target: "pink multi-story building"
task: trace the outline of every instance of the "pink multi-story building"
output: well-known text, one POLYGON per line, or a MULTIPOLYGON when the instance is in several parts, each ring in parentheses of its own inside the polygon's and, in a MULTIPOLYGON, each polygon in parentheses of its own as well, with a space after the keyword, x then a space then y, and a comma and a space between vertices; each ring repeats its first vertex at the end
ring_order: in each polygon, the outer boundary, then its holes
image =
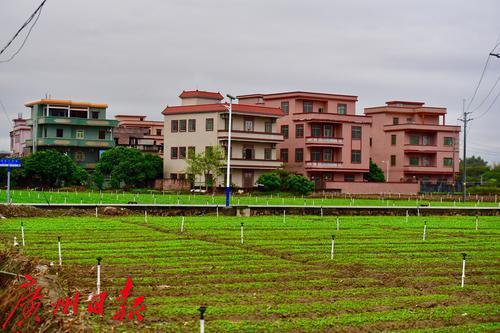
POLYGON ((17 156, 19 157, 24 155, 28 153, 26 149, 26 140, 29 140, 31 137, 31 129, 27 123, 27 119, 23 119, 21 114, 19 114, 17 119, 12 120, 14 124, 12 132, 10 130, 10 149, 13 156, 17 156))
POLYGON ((383 169, 389 182, 405 182, 418 181, 424 185, 429 184, 437 185, 439 189, 444 190, 445 185, 449 188, 454 182, 454 178, 458 171, 459 160, 458 147, 460 126, 445 125, 446 108, 438 107, 427 107, 421 102, 395 101, 388 101, 385 106, 365 108, 365 114, 372 119, 371 136, 371 146, 370 157, 383 169))
POLYGON ((135 148, 145 152, 153 153, 163 157, 163 145, 164 137, 163 128, 164 124, 163 121, 156 121, 146 120, 146 116, 142 115, 116 115, 115 119, 119 122, 113 133, 114 139, 117 146, 125 146, 135 148))
POLYGON ((314 181, 317 190, 332 190, 352 193, 356 191, 352 183, 363 184, 363 173, 369 172, 370 149, 369 145, 371 118, 361 115, 356 115, 355 111, 357 96, 322 93, 296 91, 270 94, 254 94, 237 96, 240 103, 261 105, 269 107, 279 107, 286 114, 277 120, 285 141, 278 144, 279 155, 286 170, 302 174, 314 181))

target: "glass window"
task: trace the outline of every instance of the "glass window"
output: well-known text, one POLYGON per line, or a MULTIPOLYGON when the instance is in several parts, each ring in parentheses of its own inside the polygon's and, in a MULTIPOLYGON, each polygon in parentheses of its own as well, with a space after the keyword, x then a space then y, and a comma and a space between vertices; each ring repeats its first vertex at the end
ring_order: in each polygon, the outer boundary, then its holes
POLYGON ((332 149, 324 149, 323 152, 323 160, 329 162, 333 161, 332 160, 332 149))
POLYGON ((453 166, 453 159, 448 157, 444 157, 443 160, 443 165, 446 166, 453 166))
POLYGON ((96 112, 94 111, 90 114, 92 115, 92 119, 98 119, 99 117, 99 112, 96 112))
POLYGON ((295 162, 302 162, 303 160, 303 148, 296 148, 295 151, 295 162))
POLYGON ((82 130, 76 130, 76 139, 84 139, 84 131, 82 130))
POLYGON ((313 103, 309 101, 304 101, 303 104, 303 112, 305 113, 309 113, 313 112, 313 103))
POLYGON ((63 129, 56 129, 56 137, 61 138, 64 136, 64 132, 63 129))
POLYGON ((212 118, 207 118, 206 121, 206 131, 213 131, 214 127, 214 119, 212 118))
POLYGON ((85 157, 85 156, 84 152, 80 151, 76 151, 78 152, 75 152, 75 161, 84 161, 85 157))
POLYGON ((329 124, 325 124, 323 127, 323 136, 326 137, 333 137, 333 125, 329 124))
POLYGON ((170 158, 173 159, 177 159, 178 157, 178 147, 171 147, 171 151, 170 158))
POLYGON ((352 150, 351 153, 351 163, 361 163, 361 151, 359 150, 352 150))
POLYGON ((423 135, 422 138, 422 145, 431 145, 431 140, 430 136, 426 135, 423 135))
POLYGON ((77 118, 88 118, 88 114, 87 111, 75 110, 70 110, 70 117, 77 118))
POLYGON ((280 158, 282 162, 287 163, 288 161, 288 149, 281 149, 280 152, 280 158))
POLYGON ((271 160, 272 158, 272 148, 265 148, 264 151, 264 159, 267 160, 271 160))
POLYGON ((427 166, 431 166, 431 159, 428 157, 422 157, 422 166, 429 167, 427 166))
POLYGON ((390 160, 390 165, 392 166, 396 166, 396 155, 391 155, 390 160))
POLYGON ((254 126, 254 122, 252 118, 246 118, 244 121, 244 131, 249 132, 253 132, 254 126))
POLYGON ((321 125, 317 124, 313 124, 311 128, 311 136, 314 137, 321 137, 321 131, 322 133, 321 125))
POLYGON ((303 138, 304 136, 304 125, 302 124, 297 124, 295 128, 295 134, 296 138, 303 138))
POLYGON ((453 144, 453 138, 451 137, 444 137, 444 142, 442 143, 446 146, 452 146, 453 144))
POLYGON ((189 119, 188 122, 188 131, 191 132, 195 132, 196 130, 196 119, 189 119))
POLYGON ((179 123, 178 120, 171 120, 171 132, 178 132, 178 127, 179 123))
POLYGON ((99 139, 103 140, 106 139, 106 130, 99 130, 99 139))
POLYGON ((409 162, 410 162, 410 166, 419 166, 419 158, 417 157, 410 157, 409 162))
POLYGON ((410 144, 413 145, 419 145, 419 136, 415 135, 411 135, 410 138, 410 144))
POLYGON ((266 121, 265 124, 265 133, 272 133, 272 122, 270 121, 266 121))
POLYGON ((337 113, 340 114, 346 114, 346 110, 347 106, 346 104, 338 104, 337 107, 337 113))
POLYGON ((289 136, 289 126, 287 125, 282 125, 281 128, 281 134, 283 135, 284 139, 287 139, 289 136))
POLYGON ((185 159, 186 157, 186 147, 179 147, 179 158, 181 159, 185 159))
POLYGON ((162 134, 162 130, 160 129, 156 129, 156 134, 157 136, 161 136, 162 134))
POLYGON ((49 108, 49 116, 56 117, 67 117, 67 110, 65 109, 57 109, 49 108))
POLYGON ((347 182, 354 182, 355 180, 355 176, 351 174, 345 174, 344 177, 344 181, 347 182))
POLYGON ((359 126, 353 126, 352 129, 352 139, 361 139, 361 127, 359 126))
POLYGON ((397 140, 397 136, 394 134, 392 134, 391 137, 391 145, 396 145, 397 140))
POLYGON ((186 120, 179 120, 179 131, 182 132, 186 132, 186 120))
POLYGON ((322 160, 321 155, 321 151, 316 149, 311 151, 311 161, 320 161, 322 160))
POLYGON ((399 123, 399 118, 397 117, 393 117, 393 125, 398 125, 399 123))
POLYGON ((285 114, 289 114, 289 103, 288 101, 285 101, 281 102, 281 108, 284 113, 285 114))

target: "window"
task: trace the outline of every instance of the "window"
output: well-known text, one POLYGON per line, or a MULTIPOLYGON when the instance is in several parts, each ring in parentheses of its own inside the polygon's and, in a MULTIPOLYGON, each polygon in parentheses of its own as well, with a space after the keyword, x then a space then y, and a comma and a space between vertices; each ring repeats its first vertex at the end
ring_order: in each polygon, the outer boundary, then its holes
POLYGON ((347 182, 354 182, 355 180, 355 176, 351 174, 345 174, 344 177, 344 181, 347 182))
POLYGON ((106 139, 106 130, 99 130, 98 137, 101 141, 102 140, 106 139))
POLYGON ((179 120, 179 132, 186 132, 186 120, 179 120))
POLYGON ((448 157, 444 157, 443 160, 443 165, 446 166, 453 166, 453 159, 448 157))
POLYGON ((99 112, 97 112, 93 111, 91 114, 92 119, 98 119, 99 117, 99 112))
POLYGON ((84 130, 76 130, 76 139, 84 139, 84 130))
POLYGON ((196 153, 195 147, 194 146, 190 146, 189 148, 188 146, 188 158, 192 158, 196 153))
POLYGON ((430 158, 428 157, 424 157, 426 156, 422 157, 422 166, 426 167, 431 166, 432 162, 430 158))
POLYGON ((419 164, 419 158, 417 157, 410 157, 409 162, 410 162, 410 166, 418 166, 419 164))
POLYGON ((430 136, 426 135, 423 135, 422 138, 422 145, 431 145, 431 140, 430 136))
POLYGON ((333 137, 333 125, 329 124, 325 124, 323 127, 323 136, 326 137, 333 137))
POLYGON ((49 116, 54 117, 67 117, 67 110, 65 109, 54 109, 50 108, 49 111, 49 116))
POLYGON ((371 148, 372 144, 372 139, 370 136, 369 141, 369 145, 371 148))
POLYGON ((323 152, 323 161, 330 162, 332 161, 332 149, 331 149, 327 148, 329 149, 324 149, 323 152))
POLYGON ((244 131, 249 132, 253 132, 254 128, 254 122, 253 118, 245 118, 244 121, 244 131))
POLYGON ((196 130, 196 119, 189 119, 188 122, 188 131, 191 132, 195 132, 196 130))
POLYGON ((271 160, 272 158, 272 148, 264 148, 264 159, 267 160, 271 160))
POLYGON ((303 160, 303 148, 296 148, 295 151, 295 162, 302 162, 303 160))
POLYGON ((161 136, 162 134, 162 130, 160 129, 156 129, 156 134, 157 136, 161 136))
POLYGON ((313 124, 311 128, 311 136, 314 137, 321 137, 321 131, 322 133, 321 126, 322 125, 317 124, 313 124))
POLYGON ((346 114, 346 110, 347 106, 346 104, 338 104, 337 107, 337 113, 340 114, 346 114))
POLYGON ((70 110, 70 117, 77 118, 88 118, 88 114, 87 111, 75 110, 70 110))
POLYGON ((255 153, 254 146, 252 145, 244 145, 243 148, 242 154, 242 158, 248 160, 253 160, 255 157, 255 153))
POLYGON ((281 102, 281 108, 284 113, 285 114, 289 114, 289 103, 288 101, 285 101, 281 102))
POLYGON ((171 120, 171 132, 178 132, 179 128, 178 129, 179 121, 177 120, 171 120))
POLYGON ((289 135, 289 126, 287 125, 282 125, 281 128, 281 132, 284 138, 284 139, 288 139, 289 135))
POLYGON ((398 125, 399 123, 399 118, 397 117, 393 117, 393 125, 398 125))
POLYGON ((56 137, 61 138, 62 138, 64 133, 63 129, 56 129, 56 137))
POLYGON ((178 147, 171 147, 170 158, 173 159, 177 159, 178 157, 178 147))
POLYGON ((177 177, 177 173, 171 173, 170 175, 170 179, 173 180, 177 180, 178 178, 177 177))
POLYGON ((304 101, 303 104, 303 112, 305 113, 309 113, 313 112, 313 103, 309 101, 304 101))
POLYGON ((44 127, 43 134, 43 135, 46 139, 47 135, 47 129, 48 128, 44 127))
POLYGON ((265 127, 264 129, 265 133, 272 133, 272 122, 270 121, 266 121, 265 123, 265 127))
POLYGON ((411 135, 410 138, 410 144, 413 145, 419 145, 419 136, 415 135, 411 135))
POLYGON ((79 161, 84 161, 85 157, 84 152, 80 151, 76 151, 74 156, 75 160, 76 161, 81 162, 79 161))
POLYGON ((353 126, 352 129, 352 139, 361 139, 361 127, 359 126, 353 126))
POLYGON ((304 125, 302 124, 297 124, 295 128, 295 134, 296 138, 303 138, 304 136, 304 125))
POLYGON ((179 147, 179 159, 185 159, 186 157, 186 147, 179 147))
POLYGON ((214 127, 214 119, 212 118, 207 118, 206 121, 206 131, 213 131, 214 127))
POLYGON ((390 165, 392 166, 396 166, 396 155, 391 155, 390 158, 390 165))
POLYGON ((397 140, 397 136, 394 134, 392 134, 391 137, 391 145, 396 145, 397 140))
POLYGON ((409 124, 415 123, 414 118, 409 117, 409 118, 406 119, 407 123, 411 123, 409 124))
POLYGON ((324 113, 325 112, 323 107, 319 107, 321 108, 318 108, 318 113, 324 113))
POLYGON ((288 163, 288 149, 280 149, 280 158, 282 162, 287 163, 288 163))
POLYGON ((321 151, 316 149, 311 151, 311 161, 320 161, 322 160, 321 155, 321 151))
POLYGON ((453 144, 453 138, 451 137, 444 137, 444 142, 442 143, 446 146, 452 146, 453 144))
POLYGON ((361 151, 359 150, 352 150, 351 153, 351 163, 361 163, 361 151))

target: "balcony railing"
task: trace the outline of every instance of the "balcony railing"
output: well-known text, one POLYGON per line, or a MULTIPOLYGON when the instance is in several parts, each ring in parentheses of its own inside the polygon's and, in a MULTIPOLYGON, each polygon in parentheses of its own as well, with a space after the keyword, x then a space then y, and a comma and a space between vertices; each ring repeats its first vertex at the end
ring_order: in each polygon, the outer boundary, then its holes
MULTIPOLYGON (((37 138, 37 146, 59 146, 72 147, 107 148, 111 148, 115 146, 114 140, 91 140, 83 139, 61 138, 37 138)), ((27 146, 32 146, 33 143, 32 140, 27 140, 26 143, 27 146)))
POLYGON ((270 160, 266 159, 253 159, 235 158, 231 158, 231 167, 238 168, 243 168, 266 169, 273 169, 278 168, 281 166, 282 162, 281 160, 277 160, 273 159, 270 160))
POLYGON ((310 137, 306 137, 306 143, 311 144, 335 144, 342 145, 343 143, 343 138, 327 137, 314 137, 308 136, 310 137))
MULTIPOLYGON (((37 121, 39 125, 44 124, 67 125, 89 126, 93 126, 116 127, 118 123, 118 120, 95 119, 90 119, 71 117, 52 117, 38 117, 37 121)), ((33 123, 31 119, 27 120, 28 125, 32 125, 33 123)))
MULTIPOLYGON (((282 133, 272 132, 245 131, 237 130, 231 130, 231 139, 237 141, 246 141, 269 142, 280 142, 284 141, 282 133)), ((219 139, 228 139, 228 130, 219 130, 218 135, 219 139)))
POLYGON ((342 162, 326 161, 306 161, 305 164, 306 164, 306 168, 337 168, 342 166, 342 162))
POLYGON ((460 126, 449 125, 429 124, 404 123, 403 123, 399 124, 384 125, 384 130, 387 131, 412 130, 413 131, 437 131, 456 132, 460 132, 460 126))

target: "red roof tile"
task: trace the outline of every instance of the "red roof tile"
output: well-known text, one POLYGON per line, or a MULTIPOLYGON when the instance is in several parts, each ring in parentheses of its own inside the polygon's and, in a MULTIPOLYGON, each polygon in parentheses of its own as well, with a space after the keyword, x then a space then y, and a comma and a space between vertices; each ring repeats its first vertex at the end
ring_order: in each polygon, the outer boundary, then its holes
POLYGON ((196 91, 184 91, 178 96, 181 98, 201 98, 219 100, 219 101, 223 99, 224 97, 218 92, 213 92, 194 90, 196 91))
MULTIPOLYGON (((228 112, 229 108, 229 104, 225 103, 224 104, 205 104, 197 105, 175 106, 167 106, 162 113, 163 115, 170 114, 194 113, 211 112, 228 112)), ((244 104, 232 104, 232 110, 234 113, 249 114, 258 114, 266 116, 274 116, 279 117, 284 115, 281 109, 277 108, 252 105, 244 104)))

